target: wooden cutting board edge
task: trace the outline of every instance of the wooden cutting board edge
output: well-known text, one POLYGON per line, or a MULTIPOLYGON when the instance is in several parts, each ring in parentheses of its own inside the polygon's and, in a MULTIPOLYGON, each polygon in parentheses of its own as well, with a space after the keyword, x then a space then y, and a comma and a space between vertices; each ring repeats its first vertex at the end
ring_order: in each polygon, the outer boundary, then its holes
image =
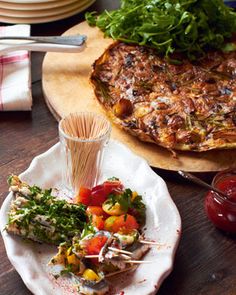
MULTIPOLYGON (((79 34, 86 34, 88 38, 87 43, 87 47, 84 52, 78 54, 79 59, 76 60, 77 54, 59 53, 47 53, 43 61, 42 78, 42 86, 46 104, 57 121, 62 117, 70 112, 77 111, 94 111, 105 114, 104 111, 96 100, 88 76, 83 73, 91 72, 91 66, 95 59, 99 57, 107 46, 112 42, 110 39, 104 39, 102 33, 96 28, 91 28, 84 22, 73 27, 64 33, 66 35, 79 34), (81 79, 84 83, 79 86, 86 90, 80 88, 80 92, 86 91, 88 103, 84 105, 78 98, 78 82, 79 84, 81 79), (96 56, 92 61, 87 62, 89 55, 96 56), (69 84, 68 93, 64 90, 69 84), (58 63, 59 58, 63 63, 58 63), (77 70, 82 64, 82 69, 77 70), (69 100, 67 104, 67 97, 69 100)), ((136 154, 146 159, 149 164, 154 167, 174 171, 181 170, 195 172, 210 172, 219 171, 236 166, 236 150, 217 150, 199 153, 195 152, 177 152, 178 157, 174 158, 172 154, 167 150, 154 144, 144 143, 138 140, 117 127, 113 125, 112 138, 120 141, 131 149, 136 154)))

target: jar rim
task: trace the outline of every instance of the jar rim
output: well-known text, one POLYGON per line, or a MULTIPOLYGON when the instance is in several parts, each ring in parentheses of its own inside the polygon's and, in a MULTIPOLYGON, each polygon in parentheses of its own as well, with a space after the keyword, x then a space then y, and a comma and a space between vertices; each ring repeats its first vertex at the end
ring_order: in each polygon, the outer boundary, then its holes
MULTIPOLYGON (((213 187, 217 188, 217 183, 219 183, 219 181, 230 177, 231 176, 236 176, 236 168, 228 168, 230 169, 223 170, 217 173, 214 177, 211 184, 212 184, 213 187)), ((214 195, 217 199, 218 200, 236 208, 236 202, 232 202, 231 200, 224 198, 218 194, 214 192, 214 195)))

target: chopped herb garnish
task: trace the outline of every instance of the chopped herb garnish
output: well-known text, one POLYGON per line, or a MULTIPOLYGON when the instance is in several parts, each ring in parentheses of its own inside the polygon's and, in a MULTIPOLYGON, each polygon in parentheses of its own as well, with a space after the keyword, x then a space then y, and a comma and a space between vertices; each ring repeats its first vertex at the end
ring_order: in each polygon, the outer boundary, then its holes
POLYGON ((137 196, 133 197, 133 192, 129 189, 125 189, 122 193, 118 194, 110 193, 106 202, 106 203, 110 204, 111 208, 110 209, 117 203, 119 203, 121 207, 124 212, 128 212, 130 211, 133 213, 137 220, 140 225, 144 224, 145 220, 145 212, 146 208, 144 203, 142 202, 142 198, 141 196, 137 194, 137 196))
POLYGON ((114 177, 108 178, 108 181, 119 181, 119 178, 112 176, 114 177))
MULTIPOLYGON (((75 235, 80 234, 84 227, 86 220, 85 206, 81 204, 73 204, 69 203, 65 200, 59 200, 51 195, 51 190, 43 190, 36 186, 28 187, 31 194, 23 197, 21 196, 16 198, 12 205, 13 210, 10 211, 7 227, 14 225, 16 226, 16 230, 19 230, 26 238, 30 238, 42 242, 57 244, 66 241, 71 240, 75 235)), ((10 180, 10 185, 13 178, 10 180)))

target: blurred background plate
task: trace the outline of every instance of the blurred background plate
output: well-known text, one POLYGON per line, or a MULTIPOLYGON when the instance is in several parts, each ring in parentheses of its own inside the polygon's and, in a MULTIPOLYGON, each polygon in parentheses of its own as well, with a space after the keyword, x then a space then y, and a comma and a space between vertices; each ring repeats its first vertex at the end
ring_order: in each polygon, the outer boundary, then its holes
POLYGON ((79 0, 56 0, 52 2, 33 3, 12 3, 4 2, 4 0, 2 1, 0 1, 0 8, 3 9, 22 10, 33 10, 48 9, 55 8, 67 5, 68 4, 76 2, 82 2, 79 0))
POLYGON ((62 13, 54 14, 56 15, 44 16, 39 16, 39 14, 36 14, 38 15, 34 17, 30 16, 27 16, 17 17, 1 15, 0 18, 0 22, 7 23, 22 24, 26 24, 45 23, 63 19, 71 16, 83 11, 93 4, 96 0, 87 0, 82 2, 80 0, 77 7, 76 5, 76 8, 73 8, 68 11, 62 13))
POLYGON ((76 10, 84 6, 91 1, 86 0, 76 1, 75 0, 71 3, 66 3, 65 5, 57 7, 47 8, 49 9, 26 10, 22 10, 8 9, 0 8, 0 15, 5 17, 34 18, 46 17, 51 16, 58 15, 69 12, 70 11, 76 10))

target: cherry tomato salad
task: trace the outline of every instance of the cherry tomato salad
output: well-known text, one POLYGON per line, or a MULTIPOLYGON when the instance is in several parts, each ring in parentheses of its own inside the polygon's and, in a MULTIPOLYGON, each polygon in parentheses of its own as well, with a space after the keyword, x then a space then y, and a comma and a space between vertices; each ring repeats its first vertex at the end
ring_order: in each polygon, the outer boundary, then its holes
POLYGON ((50 266, 61 265, 62 267, 60 274, 69 274, 73 276, 75 282, 78 286, 79 291, 83 294, 104 294, 108 291, 110 286, 106 279, 107 275, 111 276, 128 270, 135 266, 132 264, 136 262, 150 249, 149 245, 141 243, 141 229, 145 222, 145 206, 140 195, 135 191, 125 187, 118 178, 113 177, 96 186, 91 189, 85 187, 81 187, 78 194, 74 197, 73 203, 85 206, 87 217, 87 221, 81 234, 74 236, 71 242, 65 242, 60 244, 58 253, 50 260, 50 266))
POLYGON ((64 275, 74 280, 73 284, 80 293, 101 295, 109 292, 110 284, 107 277, 136 269, 137 264, 143 263, 141 259, 150 248, 153 241, 145 240, 141 232, 142 227, 145 223, 145 206, 140 195, 135 191, 125 187, 119 179, 113 177, 92 188, 81 187, 78 193, 71 202, 56 197, 50 188, 45 190, 35 185, 31 186, 23 181, 16 175, 11 175, 8 180, 9 190, 13 192, 13 200, 10 207, 6 229, 9 234, 15 234, 34 241, 58 246, 58 253, 48 262, 51 268, 50 272, 56 277, 64 275))
POLYGON ((98 230, 104 230, 115 233, 120 231, 127 233, 133 230, 139 229, 145 222, 145 206, 140 195, 135 191, 124 187, 120 180, 114 177, 107 180, 101 184, 96 186, 91 189, 85 187, 81 187, 78 194, 74 199, 74 203, 82 203, 87 207, 86 211, 88 218, 88 222, 98 230))

